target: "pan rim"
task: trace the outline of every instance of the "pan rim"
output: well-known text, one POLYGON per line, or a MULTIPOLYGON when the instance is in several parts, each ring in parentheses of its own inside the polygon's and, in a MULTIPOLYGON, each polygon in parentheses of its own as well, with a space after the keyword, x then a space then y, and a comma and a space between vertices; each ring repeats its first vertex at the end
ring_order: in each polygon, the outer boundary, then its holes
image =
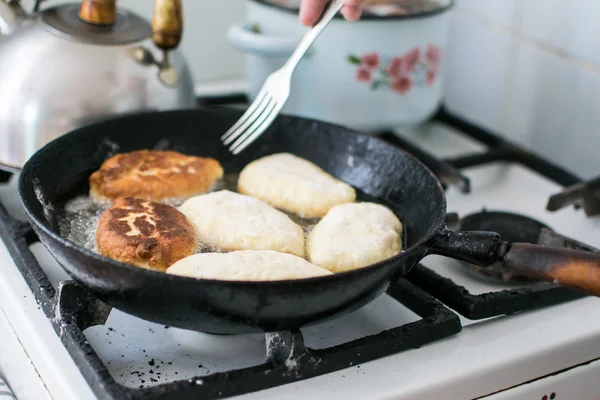
MULTIPOLYGON (((318 120, 282 113, 277 118, 287 118, 299 121, 316 122, 323 126, 328 126, 341 128, 348 133, 378 142, 382 145, 398 152, 409 158, 423 169, 434 180, 435 185, 441 196, 441 220, 438 227, 422 237, 415 243, 394 256, 370 265, 347 271, 321 276, 284 280, 260 281, 241 281, 197 278, 177 275, 143 268, 117 261, 79 246, 61 235, 33 214, 28 204, 33 199, 25 199, 23 194, 28 183, 22 177, 26 175, 32 175, 33 165, 41 155, 65 141, 71 141, 73 137, 85 135, 89 127, 107 125, 129 119, 137 119, 145 115, 166 116, 174 115, 197 114, 199 111, 206 114, 223 115, 222 111, 238 114, 238 110, 212 109, 204 106, 192 109, 146 111, 123 114, 90 124, 70 131, 40 148, 34 155, 27 160, 19 174, 18 183, 18 191, 19 201, 26 215, 37 229, 41 229, 43 233, 61 245, 89 258, 98 260, 117 268, 126 268, 134 274, 146 274, 168 280, 184 282, 201 282, 214 285, 226 285, 230 287, 271 287, 292 286, 331 281, 371 271, 394 262, 408 254, 415 252, 422 247, 444 227, 444 217, 447 212, 447 201, 445 192, 440 181, 431 170, 413 155, 401 148, 388 143, 381 138, 366 134, 340 125, 318 120)), ((30 185, 34 185, 33 179, 30 185)))

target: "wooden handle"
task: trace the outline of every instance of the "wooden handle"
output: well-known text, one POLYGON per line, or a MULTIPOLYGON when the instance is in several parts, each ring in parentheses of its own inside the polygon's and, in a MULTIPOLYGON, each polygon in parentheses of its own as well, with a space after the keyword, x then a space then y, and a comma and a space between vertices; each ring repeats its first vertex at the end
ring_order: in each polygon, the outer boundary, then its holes
POLYGON ((153 33, 152 38, 156 46, 165 51, 170 50, 178 46, 181 40, 183 25, 182 9, 181 0, 155 0, 155 5, 152 26, 153 33))
POLYGON ((428 241, 428 253, 440 255, 459 259, 481 267, 494 266, 499 260, 507 271, 554 283, 600 297, 600 252, 549 247, 525 243, 509 243, 502 241, 498 233, 472 231, 456 232, 445 229, 439 232, 428 241))
POLYGON ((83 0, 80 7, 79 16, 83 21, 97 25, 109 25, 114 23, 116 19, 116 0, 83 0))
POLYGON ((600 253, 579 251, 570 249, 558 249, 523 243, 512 243, 508 251, 503 258, 503 264, 509 269, 531 277, 554 282, 559 285, 572 288, 596 296, 600 296, 600 253))

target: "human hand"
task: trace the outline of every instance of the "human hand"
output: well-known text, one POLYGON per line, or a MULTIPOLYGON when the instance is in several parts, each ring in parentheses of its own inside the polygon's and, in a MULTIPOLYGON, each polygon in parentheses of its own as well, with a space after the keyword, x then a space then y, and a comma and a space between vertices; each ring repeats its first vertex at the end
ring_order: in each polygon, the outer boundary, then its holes
MULTIPOLYGON (((315 24, 323 13, 328 0, 302 0, 299 15, 300 21, 303 25, 310 26, 315 24)), ((341 11, 342 14, 347 20, 354 21, 359 19, 361 14, 363 0, 344 0, 345 4, 341 11)))

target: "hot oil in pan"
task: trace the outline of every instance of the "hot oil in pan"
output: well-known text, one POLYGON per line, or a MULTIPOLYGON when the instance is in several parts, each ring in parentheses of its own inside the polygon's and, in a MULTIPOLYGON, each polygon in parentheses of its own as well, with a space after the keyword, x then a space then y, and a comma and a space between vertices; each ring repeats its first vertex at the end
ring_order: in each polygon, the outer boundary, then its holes
MULTIPOLYGON (((95 241, 95 235, 99 220, 103 212, 109 207, 108 203, 95 201, 88 196, 79 196, 68 201, 65 206, 62 214, 58 219, 60 235, 78 245, 92 251, 97 252, 95 241)), ((226 174, 223 179, 214 186, 211 191, 226 190, 237 192, 237 182, 239 174, 234 173, 232 174, 226 174)), ((294 222, 301 226, 306 236, 318 221, 317 219, 305 219, 293 214, 286 213, 294 222)), ((199 243, 197 253, 212 252, 217 252, 217 250, 213 245, 205 243, 199 243)), ((168 204, 176 207, 182 204, 184 200, 177 200, 169 201, 168 204)))
MULTIPOLYGON (((92 251, 97 252, 97 248, 95 242, 95 235, 100 218, 103 213, 110 205, 106 202, 101 202, 91 199, 88 195, 76 197, 68 201, 65 205, 63 213, 58 218, 59 231, 62 236, 80 246, 92 251)), ((210 190, 214 191, 226 189, 236 191, 237 179, 238 174, 227 175, 210 190)), ((213 245, 205 243, 198 243, 197 253, 212 252, 217 252, 217 250, 213 245)), ((174 199, 164 203, 177 207, 183 203, 185 199, 174 199)))
POLYGON ((96 251, 95 240, 95 233, 100 217, 108 205, 91 200, 88 196, 79 196, 67 202, 64 208, 63 214, 57 218, 60 234, 62 236, 78 245, 92 251, 96 251))
MULTIPOLYGON (((58 219, 60 234, 77 245, 89 250, 97 252, 95 241, 95 235, 99 220, 102 214, 109 206, 107 203, 95 201, 86 196, 80 196, 68 201, 65 206, 63 213, 58 219)), ((231 173, 224 176, 210 191, 227 190, 237 192, 238 173, 231 173)), ((302 228, 306 237, 317 223, 320 219, 310 219, 302 218, 297 215, 283 211, 292 220, 302 228)), ((214 252, 219 252, 213 245, 206 243, 199 243, 197 250, 198 253, 214 252)), ((362 202, 370 202, 379 203, 376 199, 357 189, 357 201, 362 202)), ((168 202, 168 204, 176 207, 182 204, 185 200, 173 200, 168 202)), ((406 248, 406 227, 404 227, 404 233, 402 236, 403 244, 403 248, 406 248)))

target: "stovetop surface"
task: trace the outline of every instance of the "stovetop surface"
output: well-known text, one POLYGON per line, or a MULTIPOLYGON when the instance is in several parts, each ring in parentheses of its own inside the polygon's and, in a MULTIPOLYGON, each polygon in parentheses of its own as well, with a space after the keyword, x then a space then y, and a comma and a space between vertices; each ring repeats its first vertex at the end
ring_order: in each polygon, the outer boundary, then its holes
MULTIPOLYGON (((474 398, 600 357, 600 299, 587 297, 561 304, 513 315, 474 320, 459 315, 463 328, 462 332, 423 346, 323 375, 259 392, 244 394, 242 398, 305 398, 309 397, 384 398, 401 395, 407 399, 435 399, 443 392, 447 398, 474 398)), ((202 378, 218 372, 260 365, 266 361, 265 335, 218 336, 192 332, 150 323, 113 309, 105 323, 85 329, 84 335, 114 381, 127 388, 152 387, 168 382, 191 379, 194 384, 204 385, 202 378)), ((457 213, 461 217, 485 208, 490 211, 513 211, 538 219, 562 234, 600 249, 600 218, 587 218, 582 211, 567 208, 552 213, 545 210, 548 198, 563 187, 518 163, 500 161, 462 169, 462 173, 471 181, 471 193, 463 193, 453 186, 447 189, 448 211, 457 213)), ((420 316, 388 295, 384 295, 371 304, 345 317, 302 330, 305 345, 314 349, 326 348, 420 320, 420 316)), ((485 150, 485 146, 437 121, 423 127, 395 133, 439 158, 454 158, 469 153, 485 150)), ((473 295, 523 287, 518 284, 493 283, 466 273, 464 265, 454 260, 431 255, 422 261, 423 266, 463 287, 473 295)), ((11 285, 2 270, 15 269, 4 246, 0 246, 1 269, 0 290, 13 291, 13 295, 0 295, 3 309, 22 306, 13 302, 30 297, 32 293, 21 293, 22 285, 11 285)), ((68 277, 38 241, 30 247, 55 290, 68 277)), ((17 198, 14 179, 9 184, 0 186, 0 201, 12 215, 24 219, 17 198)), ((61 374, 61 367, 54 371, 46 370, 43 379, 50 382, 53 374, 61 374)), ((30 354, 33 360, 53 356, 30 354)), ((49 336, 47 328, 38 335, 49 336)), ((64 390, 72 395, 81 392, 64 390)), ((24 328, 13 325, 16 331, 24 328)))
MULTIPOLYGON (((115 309, 111 314, 105 325, 90 327, 85 331, 85 335, 118 382, 133 388, 181 379, 197 378, 214 373, 263 364, 266 360, 265 334, 255 334, 239 336, 226 336, 210 335, 159 325, 134 318, 115 309)), ((338 319, 333 323, 325 323, 301 330, 306 346, 315 349, 325 348, 348 342, 369 335, 417 321, 420 317, 386 294, 353 314, 338 319)))

